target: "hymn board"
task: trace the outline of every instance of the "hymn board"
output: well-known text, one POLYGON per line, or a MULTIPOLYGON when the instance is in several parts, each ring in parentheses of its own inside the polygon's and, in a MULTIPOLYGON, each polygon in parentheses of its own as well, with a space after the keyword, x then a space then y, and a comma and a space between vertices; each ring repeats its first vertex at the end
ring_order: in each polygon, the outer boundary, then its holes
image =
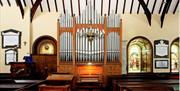
POLYGON ((88 3, 88 4, 83 11, 79 16, 75 16, 73 17, 66 13, 66 14, 61 15, 59 20, 58 23, 58 33, 57 37, 58 41, 58 59, 59 61, 57 65, 57 71, 63 73, 61 72, 68 73, 77 74, 78 65, 85 65, 90 64, 95 65, 102 66, 104 74, 111 75, 117 75, 121 74, 122 52, 122 25, 120 17, 120 15, 118 15, 113 12, 108 16, 104 15, 104 17, 97 13, 97 11, 93 9, 92 3, 88 3))

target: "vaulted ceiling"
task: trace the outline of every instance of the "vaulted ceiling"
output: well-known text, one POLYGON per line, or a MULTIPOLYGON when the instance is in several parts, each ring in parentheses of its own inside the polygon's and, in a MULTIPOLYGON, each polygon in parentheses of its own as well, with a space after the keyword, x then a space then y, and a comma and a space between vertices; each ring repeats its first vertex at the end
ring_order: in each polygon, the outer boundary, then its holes
POLYGON ((130 13, 130 14, 134 13, 138 14, 141 13, 145 13, 149 22, 150 26, 151 25, 151 21, 150 23, 151 18, 151 14, 161 14, 161 19, 162 23, 164 19, 166 13, 171 13, 175 14, 175 13, 179 12, 179 0, 0 0, 0 7, 7 6, 11 7, 12 6, 19 6, 21 11, 22 15, 24 15, 23 9, 28 6, 29 7, 31 7, 31 17, 33 17, 36 11, 45 12, 59 12, 63 14, 64 13, 68 13, 72 15, 80 15, 83 10, 84 10, 86 5, 87 5, 90 1, 93 6, 93 9, 97 10, 98 13, 102 15, 107 14, 105 15, 109 15, 111 13, 119 14, 130 13))

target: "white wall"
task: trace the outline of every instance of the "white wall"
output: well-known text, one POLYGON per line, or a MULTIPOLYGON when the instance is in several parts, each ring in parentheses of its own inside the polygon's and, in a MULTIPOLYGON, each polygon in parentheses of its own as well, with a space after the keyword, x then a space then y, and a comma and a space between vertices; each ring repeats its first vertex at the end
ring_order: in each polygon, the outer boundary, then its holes
MULTIPOLYGON (((24 19, 22 19, 22 17, 19 7, 14 6, 8 7, 10 6, 2 6, 4 7, 0 7, 0 32, 4 31, 5 30, 12 29, 16 30, 21 31, 22 36, 20 37, 22 38, 21 41, 21 48, 18 49, 18 61, 24 61, 23 58, 25 54, 26 56, 28 52, 29 54, 29 39, 30 23, 30 11, 27 7, 25 10, 24 19), (27 42, 26 47, 23 42, 27 41, 25 42, 27 42)), ((5 50, 7 49, 2 49, 2 44, 1 46, 2 41, 2 37, 0 35, 0 73, 9 73, 10 71, 10 67, 9 65, 5 65, 5 50)))
POLYGON ((59 14, 54 12, 52 13, 48 13, 49 12, 45 13, 37 13, 35 17, 34 16, 31 26, 31 31, 32 41, 31 45, 32 43, 32 47, 34 43, 36 39, 37 39, 42 36, 47 36, 47 35, 52 37, 57 40, 57 21, 59 17, 59 14))
MULTIPOLYGON (((126 14, 122 15, 123 23, 123 40, 126 40, 127 42, 127 43, 133 38, 137 36, 142 36, 148 38, 151 42, 153 46, 154 44, 154 40, 163 39, 168 40, 170 45, 172 41, 179 36, 179 15, 178 13, 174 15, 172 14, 168 14, 166 15, 164 20, 164 24, 162 28, 160 26, 160 16, 162 15, 152 15, 152 24, 150 27, 145 15, 143 14, 126 14)), ((169 70, 170 66, 168 69, 155 69, 153 66, 153 71, 156 72, 169 72, 170 68, 169 70)), ((123 73, 126 73, 126 70, 123 70, 123 73)), ((123 60, 124 63, 126 63, 126 60, 123 60)), ((154 62, 153 60, 153 64, 154 66, 154 62)))
MULTIPOLYGON (((27 53, 30 53, 30 48, 33 44, 35 40, 41 36, 47 35, 51 36, 56 39, 57 39, 57 19, 59 18, 59 14, 55 12, 48 13, 36 13, 31 24, 30 19, 30 9, 28 8, 25 9, 25 15, 23 20, 22 18, 19 7, 8 7, 2 6, 4 7, 0 7, 0 32, 9 29, 15 29, 22 32, 22 43, 21 49, 18 49, 18 59, 19 61, 23 61, 22 59, 24 55, 27 55, 27 53), (23 42, 27 40, 27 44, 28 45, 24 46, 23 42)), ((160 15, 152 15, 152 24, 150 27, 144 14, 126 14, 122 15, 123 25, 123 40, 126 45, 129 41, 129 40, 137 36, 143 36, 149 39, 153 46, 153 41, 159 39, 164 39, 169 40, 170 44, 174 39, 178 37, 179 21, 178 13, 174 15, 172 14, 167 14, 165 18, 163 28, 160 27, 160 15)), ((6 65, 5 64, 4 54, 5 50, 1 48, 1 43, 0 45, 0 73, 9 73, 10 67, 6 65)), ((165 72, 169 70, 158 70, 154 69, 155 72, 163 71, 165 72)), ((123 69, 123 73, 126 73, 126 66, 122 66, 124 67, 123 69)), ((123 65, 126 63, 126 58, 123 58, 123 65)), ((0 37, 0 44, 1 42, 2 44, 1 39, 3 37, 0 37)), ((125 47, 125 45, 124 44, 124 49, 125 47)))

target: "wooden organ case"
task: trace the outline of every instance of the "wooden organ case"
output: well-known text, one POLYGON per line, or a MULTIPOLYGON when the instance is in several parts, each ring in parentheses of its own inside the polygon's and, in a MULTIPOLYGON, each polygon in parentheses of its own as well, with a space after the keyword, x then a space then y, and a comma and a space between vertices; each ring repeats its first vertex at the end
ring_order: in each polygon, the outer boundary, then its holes
MULTIPOLYGON (((58 58, 57 58, 59 62, 57 62, 57 72, 62 73, 68 73, 72 74, 76 77, 78 78, 85 75, 99 75, 104 76, 101 78, 106 78, 107 75, 119 75, 121 74, 122 54, 122 25, 120 17, 120 15, 118 15, 113 12, 108 16, 104 15, 104 17, 97 13, 97 11, 93 9, 91 5, 88 4, 82 14, 78 16, 74 16, 72 17, 71 15, 67 13, 63 15, 61 15, 59 20, 58 23, 58 29, 57 40, 58 38, 57 47, 57 52, 58 58)), ((106 81, 105 79, 102 80, 106 81)))

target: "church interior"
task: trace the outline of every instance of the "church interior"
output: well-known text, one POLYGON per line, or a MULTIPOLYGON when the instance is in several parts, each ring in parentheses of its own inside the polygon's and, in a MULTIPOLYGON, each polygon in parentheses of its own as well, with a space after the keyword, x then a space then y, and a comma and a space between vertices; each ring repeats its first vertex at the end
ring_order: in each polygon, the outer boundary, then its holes
POLYGON ((0 0, 0 71, 0 90, 3 91, 180 91, 179 85, 180 55, 179 39, 180 35, 179 27, 180 23, 179 10, 179 0, 0 0))

